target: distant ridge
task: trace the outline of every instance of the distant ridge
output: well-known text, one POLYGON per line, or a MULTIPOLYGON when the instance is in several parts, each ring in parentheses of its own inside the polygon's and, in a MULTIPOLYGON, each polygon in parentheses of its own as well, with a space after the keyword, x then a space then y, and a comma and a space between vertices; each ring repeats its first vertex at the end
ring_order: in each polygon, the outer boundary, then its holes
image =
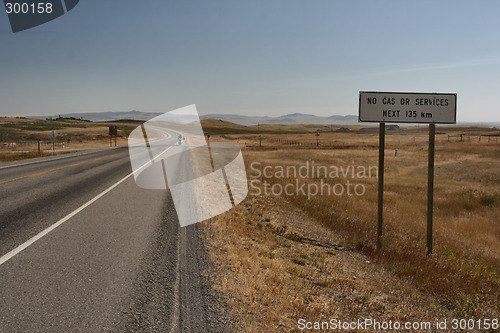
MULTIPOLYGON (((294 113, 276 117, 262 116, 248 116, 233 114, 208 114, 199 116, 202 119, 215 119, 227 121, 246 126, 261 124, 347 124, 357 124, 358 117, 353 115, 343 116, 332 115, 328 117, 324 117, 307 114, 298 113, 294 113)), ((150 113, 133 110, 126 112, 112 112, 80 113, 72 113, 48 116, 32 116, 28 118, 41 119, 45 119, 50 117, 55 118, 59 116, 68 117, 93 121, 109 121, 122 119, 143 120, 148 120, 162 114, 160 113, 150 113)))
MULTIPOLYGON (((214 119, 228 121, 236 124, 248 126, 260 124, 327 124, 350 125, 355 125, 359 124, 357 115, 333 115, 326 117, 300 113, 294 113, 276 117, 264 116, 249 116, 234 114, 210 114, 200 115, 200 119, 214 119)), ((148 120, 162 114, 162 113, 143 112, 135 110, 124 112, 97 112, 60 114, 61 117, 71 117, 79 119, 83 119, 93 121, 110 121, 122 119, 141 120, 148 120)), ((477 126, 500 127, 500 122, 458 122, 458 125, 467 126, 477 126)), ((45 119, 50 117, 57 118, 59 114, 50 116, 27 116, 27 118, 40 119, 45 119)), ((369 125, 368 122, 363 124, 369 125)))
POLYGON ((294 113, 276 117, 262 116, 245 116, 233 114, 209 114, 200 116, 201 119, 219 119, 247 126, 261 124, 334 124, 349 125, 358 124, 358 117, 353 115, 342 116, 334 115, 327 117, 318 116, 300 113, 294 113))

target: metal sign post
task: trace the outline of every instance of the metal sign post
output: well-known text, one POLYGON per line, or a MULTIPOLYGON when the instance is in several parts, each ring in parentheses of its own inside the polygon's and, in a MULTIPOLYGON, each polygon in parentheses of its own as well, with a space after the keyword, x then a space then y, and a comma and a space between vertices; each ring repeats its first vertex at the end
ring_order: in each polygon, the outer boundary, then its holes
POLYGON ((433 199, 434 177, 434 168, 435 146, 435 124, 429 124, 429 137, 428 160, 428 190, 427 197, 428 195, 427 210, 427 253, 428 255, 432 254, 433 236, 433 199))
POLYGON ((383 231, 383 195, 384 173, 385 147, 385 123, 379 123, 379 161, 378 186, 378 214, 377 237, 377 250, 380 250, 382 246, 382 241, 381 239, 383 231))
POLYGON ((111 148, 112 146, 112 140, 113 130, 113 126, 108 126, 109 130, 110 146, 111 148))
POLYGON ((117 126, 115 125, 110 125, 109 128, 110 143, 110 147, 114 146, 113 145, 113 137, 114 135, 115 147, 117 144, 116 140, 117 136, 117 126))
POLYGON ((53 154, 55 154, 55 137, 58 135, 55 130, 53 130, 50 135, 52 136, 53 140, 53 154))
POLYGON ((359 122, 380 122, 379 141, 379 164, 378 187, 378 214, 377 237, 377 249, 381 249, 382 245, 383 223, 383 194, 384 174, 385 122, 400 123, 429 123, 428 177, 427 202, 427 255, 433 254, 433 200, 434 178, 435 138, 435 124, 456 124, 456 94, 388 92, 360 92, 359 99, 359 122))

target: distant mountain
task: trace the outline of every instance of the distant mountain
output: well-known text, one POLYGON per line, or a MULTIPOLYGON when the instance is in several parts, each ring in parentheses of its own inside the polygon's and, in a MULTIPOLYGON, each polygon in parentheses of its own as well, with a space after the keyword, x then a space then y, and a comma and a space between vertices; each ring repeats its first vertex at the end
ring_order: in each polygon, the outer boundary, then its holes
POLYGON ((483 126, 489 127, 493 127, 500 128, 500 122, 457 122, 457 125, 466 126, 472 126, 485 127, 483 126))
MULTIPOLYGON (((325 117, 299 113, 295 113, 276 117, 262 116, 246 116, 234 114, 208 114, 199 116, 202 119, 218 119, 231 122, 245 126, 261 124, 337 124, 346 125, 358 123, 358 117, 350 115, 346 116, 340 116, 336 115, 325 117)), ((71 117, 79 119, 83 119, 93 121, 109 121, 122 119, 143 120, 148 120, 157 116, 161 115, 161 113, 151 113, 132 110, 134 111, 121 112, 72 113, 49 116, 32 116, 28 118, 41 119, 45 119, 50 117, 57 118, 58 116, 65 117, 71 117)))
MULTIPOLYGON (((200 119, 218 119, 242 125, 248 126, 260 124, 324 124, 347 125, 354 125, 359 124, 357 115, 345 115, 347 116, 334 115, 326 117, 300 113, 294 113, 276 117, 262 116, 249 116, 234 114, 210 114, 200 115, 200 119)), ((61 114, 62 117, 71 117, 79 119, 83 119, 93 121, 109 121, 122 119, 143 120, 149 120, 163 113, 155 113, 132 110, 133 111, 121 112, 71 113, 67 114, 61 114)), ((458 122, 457 125, 464 126, 475 126, 500 127, 500 122, 458 122)), ((28 118, 41 119, 47 118, 50 116, 28 116, 28 118)), ((53 119, 60 115, 52 115, 53 119)), ((366 125, 370 125, 370 123, 363 123, 366 125)))
POLYGON ((200 116, 201 119, 219 119, 247 126, 261 124, 342 124, 340 125, 358 124, 358 117, 353 115, 341 116, 335 115, 327 117, 324 117, 307 114, 297 113, 275 117, 263 116, 245 116, 233 114, 209 114, 200 116))

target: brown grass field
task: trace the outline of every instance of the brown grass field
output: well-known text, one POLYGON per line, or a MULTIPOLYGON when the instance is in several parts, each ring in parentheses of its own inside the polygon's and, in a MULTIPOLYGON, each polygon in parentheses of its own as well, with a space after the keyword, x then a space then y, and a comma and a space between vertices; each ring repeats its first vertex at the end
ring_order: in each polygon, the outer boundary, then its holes
MULTIPOLYGON (((0 118, 0 162, 8 162, 51 155, 52 143, 51 131, 55 130, 58 134, 55 139, 55 146, 56 150, 65 149, 80 149, 110 147, 109 132, 108 125, 73 119, 47 120, 43 120, 20 118, 0 118), (40 141, 40 148, 41 152, 38 152, 38 141, 40 141)), ((127 145, 127 137, 134 127, 123 125, 118 125, 118 136, 116 142, 117 146, 123 146, 127 145)), ((59 154, 69 152, 56 152, 59 154)), ((114 139, 112 143, 114 146, 114 139)))
MULTIPOLYGON (((499 130, 438 125, 436 134, 434 213, 434 254, 426 256, 426 223, 428 131, 426 126, 415 126, 387 131, 384 198, 384 232, 382 249, 376 250, 377 206, 377 173, 364 177, 357 174, 282 175, 273 171, 304 167, 308 163, 320 168, 373 168, 378 166, 378 133, 375 126, 345 126, 350 130, 339 130, 342 126, 306 125, 275 125, 243 126, 217 120, 203 120, 202 125, 211 135, 211 142, 228 141, 239 143, 242 148, 251 187, 247 198, 232 210, 200 224, 209 258, 212 262, 212 286, 227 304, 239 332, 299 332, 298 321, 321 322, 333 319, 352 321, 370 318, 374 320, 425 323, 448 319, 447 331, 452 332, 451 319, 498 320, 500 292, 500 154, 499 130), (362 195, 330 192, 308 195, 297 190, 301 188, 350 188, 364 188, 362 195), (271 192, 288 185, 292 195, 271 192), (265 167, 272 171, 268 178, 262 174, 265 167)), ((50 121, 0 118, 0 143, 0 162, 39 156, 36 150, 37 140, 50 142, 48 135, 54 128, 59 134, 57 141, 71 147, 100 147, 109 145, 107 125, 71 120, 50 121), (12 153, 20 149, 28 152, 12 153)), ((125 145, 127 136, 134 127, 119 125, 118 145, 125 145)), ((473 331, 497 332, 494 328, 479 330, 476 322, 473 331)), ((377 330, 368 327, 360 332, 377 330)))
POLYGON ((498 130, 438 126, 436 141, 434 212, 434 254, 426 256, 426 222, 428 135, 427 127, 412 127, 387 134, 386 141, 383 248, 376 251, 377 199, 377 177, 328 177, 324 175, 309 177, 258 176, 266 165, 271 170, 293 166, 298 168, 314 161, 315 166, 378 166, 378 131, 361 131, 359 125, 349 133, 320 133, 319 146, 313 133, 281 134, 229 134, 213 135, 212 141, 233 141, 249 148, 244 150, 247 174, 255 183, 244 202, 231 211, 202 223, 211 259, 216 263, 214 288, 221 292, 238 319, 241 330, 246 332, 279 331, 299 331, 297 323, 300 318, 312 321, 336 319, 351 320, 370 318, 381 320, 433 322, 437 319, 499 318, 500 278, 500 146, 497 139, 498 130), (268 189, 289 184, 293 187, 316 184, 362 184, 366 190, 363 196, 325 193, 308 197, 302 193, 257 195, 257 186, 263 191, 263 181, 269 182, 268 189))

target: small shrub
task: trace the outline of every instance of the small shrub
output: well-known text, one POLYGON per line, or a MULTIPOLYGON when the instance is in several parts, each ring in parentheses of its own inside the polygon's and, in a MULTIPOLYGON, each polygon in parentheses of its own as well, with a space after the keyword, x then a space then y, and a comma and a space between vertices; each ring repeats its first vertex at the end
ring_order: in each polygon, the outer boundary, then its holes
POLYGON ((498 203, 498 197, 495 195, 486 194, 482 194, 480 197, 480 203, 484 206, 488 206, 493 207, 497 205, 498 203))

